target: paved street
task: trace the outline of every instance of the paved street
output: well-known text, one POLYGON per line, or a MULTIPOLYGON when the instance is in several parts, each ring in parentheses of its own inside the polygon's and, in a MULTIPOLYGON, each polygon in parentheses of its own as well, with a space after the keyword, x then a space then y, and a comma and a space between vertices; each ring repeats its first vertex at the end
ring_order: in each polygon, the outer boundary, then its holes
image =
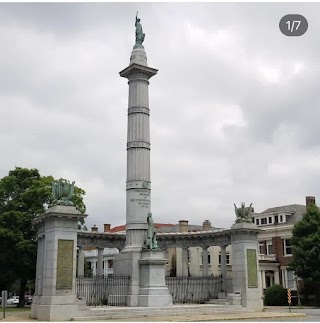
MULTIPOLYGON (((303 313, 307 315, 303 317, 290 317, 290 321, 311 322, 320 322, 320 308, 302 308, 300 309, 293 307, 291 311, 291 313, 303 313)), ((273 318, 267 319, 269 318, 265 318, 261 319, 246 319, 242 321, 262 321, 266 322, 279 321, 289 321, 289 319, 287 318, 273 318)), ((281 309, 278 307, 267 308, 266 312, 273 312, 275 311, 280 312, 280 311, 284 313, 289 311, 288 307, 281 307, 281 309)))

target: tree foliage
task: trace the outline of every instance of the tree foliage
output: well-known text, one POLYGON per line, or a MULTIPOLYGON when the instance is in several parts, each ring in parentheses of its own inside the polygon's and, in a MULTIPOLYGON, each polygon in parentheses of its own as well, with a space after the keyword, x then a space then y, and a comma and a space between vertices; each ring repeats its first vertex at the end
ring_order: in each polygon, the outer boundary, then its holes
POLYGON ((320 281, 320 210, 316 205, 312 204, 308 206, 307 211, 302 220, 298 222, 294 225, 292 242, 293 260, 292 264, 290 266, 298 276, 309 282, 314 281, 320 281))
MULTIPOLYGON (((10 171, 9 174, 0 180, 0 290, 9 289, 10 285, 16 280, 20 280, 20 305, 23 306, 24 294, 27 282, 35 278, 37 246, 36 237, 36 232, 32 225, 32 221, 37 215, 45 212, 46 205, 50 205, 52 200, 51 191, 51 183, 55 179, 51 176, 41 176, 37 169, 30 169, 17 167, 10 171)), ((81 188, 75 187, 75 194, 72 200, 78 208, 84 212, 85 208, 83 201, 83 195, 86 193, 81 188)))

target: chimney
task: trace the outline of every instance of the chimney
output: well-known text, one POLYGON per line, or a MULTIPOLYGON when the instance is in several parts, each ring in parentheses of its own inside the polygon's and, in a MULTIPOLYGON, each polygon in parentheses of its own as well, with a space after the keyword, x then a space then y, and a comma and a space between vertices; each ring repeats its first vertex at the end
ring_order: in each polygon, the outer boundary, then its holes
POLYGON ((212 230, 211 222, 209 220, 205 220, 203 223, 203 231, 208 231, 212 230))
POLYGON ((93 227, 91 227, 91 231, 94 232, 98 232, 98 227, 96 227, 95 223, 93 227))
POLYGON ((179 232, 188 232, 188 220, 180 220, 179 223, 179 232))
POLYGON ((104 224, 104 232, 108 232, 110 230, 111 226, 111 224, 104 224))
POLYGON ((306 207, 308 208, 311 204, 315 204, 315 197, 313 196, 306 196, 306 207))

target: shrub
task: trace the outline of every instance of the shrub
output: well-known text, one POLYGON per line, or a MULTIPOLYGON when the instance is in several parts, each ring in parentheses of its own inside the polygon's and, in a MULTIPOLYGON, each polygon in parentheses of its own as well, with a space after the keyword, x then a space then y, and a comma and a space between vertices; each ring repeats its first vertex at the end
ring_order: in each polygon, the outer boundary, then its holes
POLYGON ((283 306, 288 304, 287 301, 287 290, 280 285, 273 285, 266 290, 265 295, 265 305, 270 306, 283 306))

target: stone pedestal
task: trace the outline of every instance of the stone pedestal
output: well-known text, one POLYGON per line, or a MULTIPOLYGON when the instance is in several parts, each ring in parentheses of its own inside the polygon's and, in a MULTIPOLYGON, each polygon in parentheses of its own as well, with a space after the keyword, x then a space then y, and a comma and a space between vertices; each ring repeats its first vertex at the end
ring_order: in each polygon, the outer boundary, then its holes
POLYGON ((259 265, 258 264, 258 246, 257 235, 260 230, 252 223, 236 223, 231 228, 232 259, 233 290, 233 295, 237 295, 237 299, 241 300, 241 304, 249 310, 261 311, 263 307, 261 280, 258 274, 259 265))
POLYGON ((119 254, 115 255, 114 260, 114 265, 113 269, 115 275, 124 275, 130 277, 130 281, 128 293, 127 298, 127 306, 134 307, 138 307, 138 299, 140 284, 140 270, 139 261, 141 257, 141 251, 134 251, 125 249, 119 254))
POLYGON ((37 227, 38 243, 35 294, 31 309, 31 317, 43 321, 65 321, 79 315, 79 311, 86 310, 86 304, 84 300, 77 299, 76 294, 76 269, 78 221, 87 216, 81 214, 75 207, 58 205, 49 208, 45 214, 36 217, 32 224, 37 227))
POLYGON ((166 284, 165 278, 167 259, 164 258, 164 251, 146 250, 142 251, 141 258, 139 261, 140 267, 140 286, 138 300, 138 306, 151 307, 155 307, 172 306, 172 297, 166 284))

